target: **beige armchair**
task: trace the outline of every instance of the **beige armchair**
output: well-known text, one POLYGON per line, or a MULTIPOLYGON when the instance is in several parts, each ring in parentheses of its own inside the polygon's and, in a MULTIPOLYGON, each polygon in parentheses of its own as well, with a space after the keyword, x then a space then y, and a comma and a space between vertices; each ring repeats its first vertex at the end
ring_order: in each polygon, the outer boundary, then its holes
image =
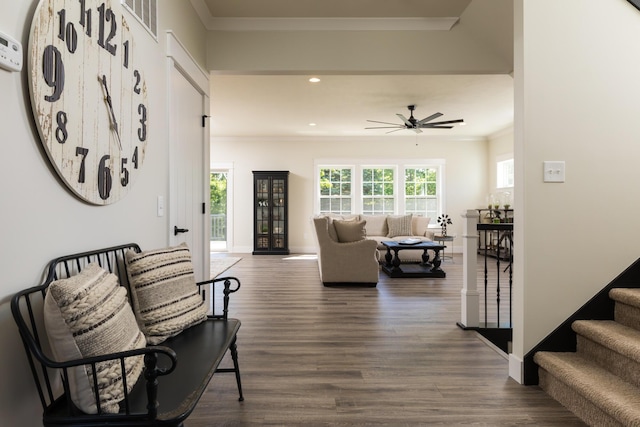
POLYGON ((362 285, 374 287, 377 285, 379 269, 377 246, 376 242, 368 239, 344 243, 339 242, 332 236, 336 236, 334 225, 328 217, 314 217, 313 221, 315 228, 317 240, 317 251, 319 271, 321 280, 325 286, 346 285, 362 285))

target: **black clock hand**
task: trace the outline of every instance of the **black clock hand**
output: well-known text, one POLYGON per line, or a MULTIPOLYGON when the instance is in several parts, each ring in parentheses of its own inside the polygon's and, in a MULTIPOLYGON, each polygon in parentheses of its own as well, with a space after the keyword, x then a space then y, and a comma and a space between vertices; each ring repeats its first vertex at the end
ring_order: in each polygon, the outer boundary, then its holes
POLYGON ((112 103, 107 84, 105 75, 102 75, 102 78, 98 77, 102 84, 105 91, 105 100, 109 108, 110 116, 112 123, 112 127, 114 130, 119 144, 120 150, 122 150, 122 146, 118 130, 118 126, 113 108, 112 103))

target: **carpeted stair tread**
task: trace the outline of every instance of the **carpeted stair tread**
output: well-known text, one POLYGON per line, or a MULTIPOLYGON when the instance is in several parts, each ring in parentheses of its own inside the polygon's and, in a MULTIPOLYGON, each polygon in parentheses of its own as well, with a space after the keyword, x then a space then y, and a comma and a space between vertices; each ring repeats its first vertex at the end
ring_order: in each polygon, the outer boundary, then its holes
POLYGON ((558 380, 575 390, 575 392, 624 425, 640 426, 640 390, 604 369, 574 353, 556 352, 537 352, 534 356, 534 361, 543 369, 558 380))
POLYGON ((632 360, 640 363, 640 331, 610 320, 579 320, 572 323, 572 329, 578 334, 588 339, 627 357, 632 360))
POLYGON ((609 297, 614 300, 632 306, 640 308, 640 288, 614 288, 609 291, 609 297))

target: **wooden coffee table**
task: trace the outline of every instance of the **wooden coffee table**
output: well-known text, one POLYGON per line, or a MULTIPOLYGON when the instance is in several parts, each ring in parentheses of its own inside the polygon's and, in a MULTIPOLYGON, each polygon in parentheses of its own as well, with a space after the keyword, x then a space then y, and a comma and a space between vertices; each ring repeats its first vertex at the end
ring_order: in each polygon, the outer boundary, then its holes
POLYGON ((382 269, 388 276, 396 278, 406 278, 411 277, 416 278, 446 278, 446 273, 440 268, 441 262, 440 253, 446 246, 432 242, 422 242, 414 244, 405 244, 395 241, 383 241, 382 243, 387 249, 382 269), (417 250, 423 250, 422 259, 422 263, 408 264, 402 264, 399 256, 399 252, 406 249, 417 250), (435 254, 431 260, 428 251, 432 251, 435 254))

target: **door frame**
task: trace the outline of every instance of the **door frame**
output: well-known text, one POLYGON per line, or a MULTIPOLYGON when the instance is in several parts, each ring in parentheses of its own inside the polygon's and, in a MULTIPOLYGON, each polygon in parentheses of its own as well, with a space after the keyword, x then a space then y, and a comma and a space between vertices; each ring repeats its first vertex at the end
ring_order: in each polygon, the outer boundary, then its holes
POLYGON ((234 190, 233 192, 234 179, 233 175, 234 171, 234 163, 217 163, 212 161, 210 165, 210 172, 227 172, 227 189, 226 200, 227 204, 226 223, 227 228, 226 245, 226 252, 233 252, 233 233, 234 227, 233 202, 234 204, 233 198, 234 190))
MULTIPOLYGON (((172 228, 178 216, 177 195, 177 185, 176 181, 177 171, 175 161, 177 148, 179 144, 179 137, 172 126, 175 121, 174 97, 172 93, 171 74, 174 69, 183 75, 203 97, 202 116, 209 116, 210 107, 209 96, 209 75, 195 61, 188 51, 172 31, 168 30, 166 34, 166 51, 167 61, 166 65, 167 87, 167 107, 169 135, 169 199, 168 240, 171 245, 175 245, 177 241, 172 228)), ((209 141, 209 121, 203 119, 202 136, 202 169, 203 173, 202 180, 202 193, 197 197, 203 201, 205 211, 201 217, 204 242, 206 246, 200 254, 191 253, 193 257, 198 256, 202 261, 202 272, 196 272, 196 277, 202 277, 208 279, 210 275, 210 255, 208 243, 210 239, 210 228, 207 220, 210 216, 209 199, 209 187, 208 183, 210 146, 209 141)))

